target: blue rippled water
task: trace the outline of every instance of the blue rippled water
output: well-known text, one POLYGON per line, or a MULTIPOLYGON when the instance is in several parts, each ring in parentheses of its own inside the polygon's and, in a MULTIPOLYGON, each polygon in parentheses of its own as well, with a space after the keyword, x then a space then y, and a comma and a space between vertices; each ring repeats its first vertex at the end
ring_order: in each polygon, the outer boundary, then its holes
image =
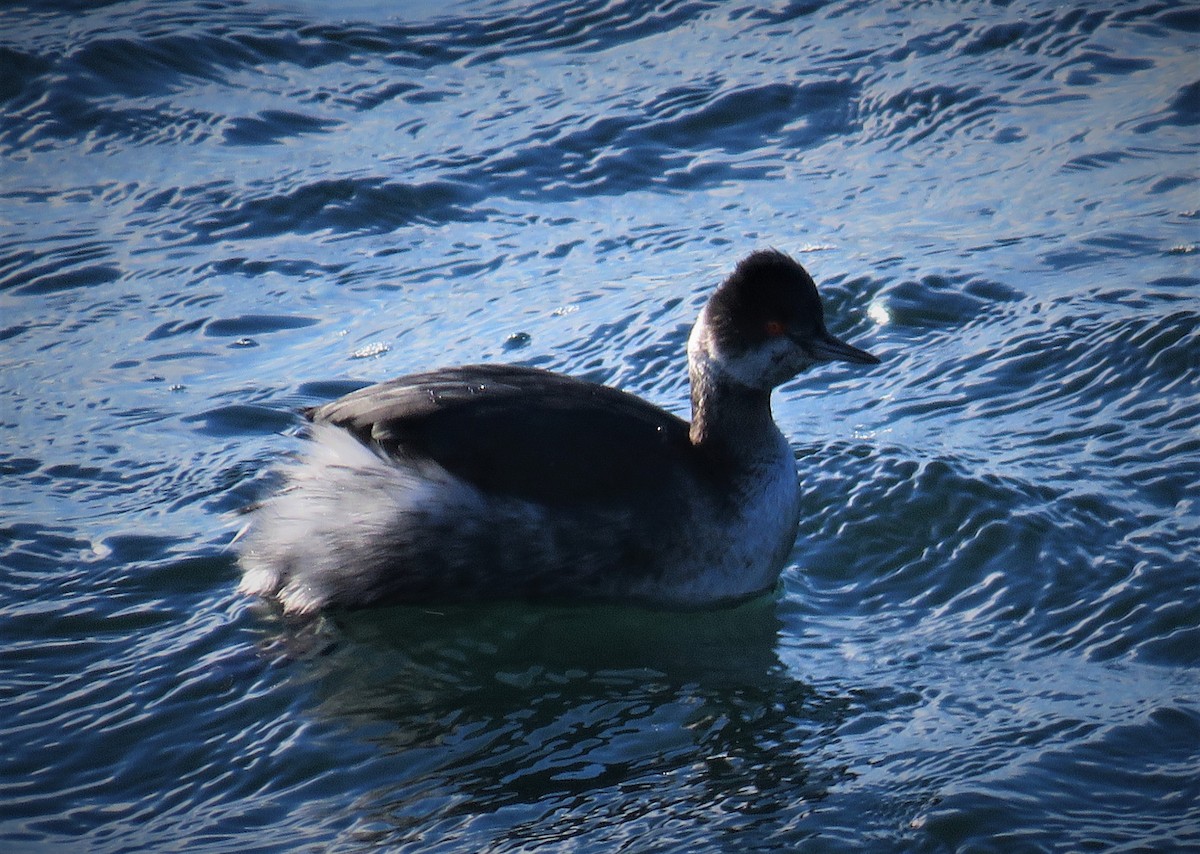
POLYGON ((0 15, 0 845, 6 851, 385 851, 1168 850, 1200 847, 1200 255, 1200 9, 1172 3, 700 2, 319 4, 156 1, 6 5, 0 15), (684 340, 699 304, 742 254, 769 244, 798 255, 824 288, 832 329, 883 357, 878 368, 817 370, 776 393, 776 416, 794 445, 805 498, 800 535, 777 597, 714 613, 658 614, 615 608, 392 609, 297 624, 235 594, 238 571, 228 547, 242 507, 269 488, 271 462, 298 448, 296 410, 373 380, 453 362, 518 361, 603 380, 685 412, 684 340))

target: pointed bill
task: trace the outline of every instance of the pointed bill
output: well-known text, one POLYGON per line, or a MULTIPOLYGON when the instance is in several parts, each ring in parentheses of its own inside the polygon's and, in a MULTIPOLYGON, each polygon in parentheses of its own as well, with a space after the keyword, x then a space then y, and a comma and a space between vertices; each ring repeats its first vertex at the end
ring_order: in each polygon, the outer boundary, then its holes
POLYGON ((827 332, 824 332, 808 343, 808 350, 814 358, 824 361, 843 361, 861 364, 879 364, 880 360, 876 357, 837 338, 827 332))

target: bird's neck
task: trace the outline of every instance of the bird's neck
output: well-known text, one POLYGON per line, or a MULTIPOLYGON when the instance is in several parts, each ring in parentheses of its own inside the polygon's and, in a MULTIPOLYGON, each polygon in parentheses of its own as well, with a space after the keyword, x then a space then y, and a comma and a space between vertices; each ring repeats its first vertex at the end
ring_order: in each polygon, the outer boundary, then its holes
POLYGON ((692 413, 690 436, 693 445, 722 457, 735 464, 750 464, 766 461, 778 453, 782 436, 772 417, 770 392, 742 385, 720 374, 706 358, 693 359, 690 370, 692 413))

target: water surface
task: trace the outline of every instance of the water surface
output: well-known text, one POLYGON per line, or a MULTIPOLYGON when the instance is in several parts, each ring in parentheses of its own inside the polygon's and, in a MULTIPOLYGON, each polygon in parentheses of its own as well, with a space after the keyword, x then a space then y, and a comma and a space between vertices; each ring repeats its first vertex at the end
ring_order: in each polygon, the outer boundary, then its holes
POLYGON ((1200 845, 1200 560, 1200 357, 1197 253, 1200 11, 1170 3, 633 3, 253 4, 158 2, 13 6, 0 11, 0 836, 5 851, 698 851, 1180 849, 1200 845), (831 330, 883 357, 878 368, 822 367, 777 392, 774 411, 795 449, 805 500, 799 539, 776 596, 721 612, 665 615, 621 608, 402 608, 295 623, 236 595, 235 512, 269 488, 271 462, 299 448, 296 411, 361 384, 439 365, 504 359, 606 381, 685 413, 684 341, 699 305, 741 255, 770 244, 798 256, 823 286, 831 330))

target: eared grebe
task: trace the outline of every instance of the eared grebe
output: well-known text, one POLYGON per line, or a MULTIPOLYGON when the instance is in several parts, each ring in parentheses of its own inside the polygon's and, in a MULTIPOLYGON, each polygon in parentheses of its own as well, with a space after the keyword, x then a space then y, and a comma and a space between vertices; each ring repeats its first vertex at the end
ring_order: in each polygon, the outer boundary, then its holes
POLYGON ((833 360, 875 365, 877 358, 829 335, 816 287, 801 265, 774 250, 754 252, 718 287, 702 311, 687 342, 693 419, 690 424, 626 392, 544 370, 503 365, 457 367, 409 376, 371 386, 305 412, 314 425, 308 454, 288 469, 283 490, 258 507, 241 542, 242 591, 276 598, 289 613, 380 604, 508 599, 633 602, 668 607, 697 607, 746 598, 772 588, 794 544, 800 505, 794 454, 771 417, 770 391, 814 363, 833 360))

